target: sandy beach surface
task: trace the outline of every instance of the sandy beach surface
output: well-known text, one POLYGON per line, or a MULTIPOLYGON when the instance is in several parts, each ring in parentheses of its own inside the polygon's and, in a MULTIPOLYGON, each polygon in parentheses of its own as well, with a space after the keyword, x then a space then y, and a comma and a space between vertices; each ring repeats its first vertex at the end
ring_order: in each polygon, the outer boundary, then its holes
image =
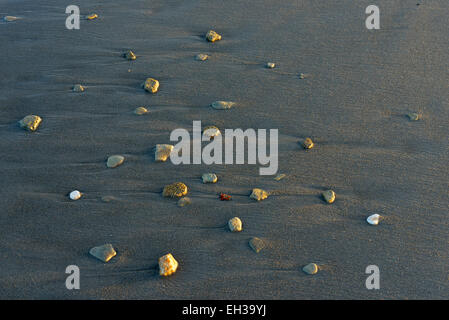
POLYGON ((67 1, 0 0, 0 299, 449 299, 448 177, 449 117, 449 8, 447 0, 355 1, 272 0, 256 1, 179 0, 77 1, 82 15, 98 14, 97 20, 81 20, 80 30, 68 30, 65 26, 67 1), (178 165, 154 162, 154 145, 170 142, 170 132, 179 127, 191 131, 194 119, 221 129, 250 128, 279 129, 279 172, 287 175, 280 181, 259 174, 259 165, 178 165), (190 206, 177 207, 177 201, 161 196, 163 186, 180 180, 189 187, 190 206), (177 272, 169 277, 159 277, 158 258, 170 252, 180 264, 177 272), (88 255, 91 247, 111 243, 118 254, 106 264, 88 255), (380 30, 367 30, 365 8, 372 3, 380 8, 380 30), (66 290, 66 266, 77 265, 80 270, 80 290, 66 290), (365 285, 367 265, 380 267, 380 290, 368 290, 365 285), (36 132, 26 132, 16 122, 32 113, 44 119, 36 132), (157 94, 146 93, 140 85, 150 76, 161 82, 157 94), (243 232, 234 233, 227 230, 228 219, 238 216, 243 223, 243 232), (263 188, 271 195, 260 203, 249 198, 252 188, 263 188), (218 99, 237 102, 231 110, 215 110, 209 105, 218 99), (114 169, 105 167, 108 156, 122 154, 126 162, 114 169), (267 246, 256 254, 247 243, 253 236, 262 239, 267 246), (215 184, 202 184, 201 174, 214 171, 220 180, 215 184), (330 188, 337 194, 336 202, 326 205, 320 194, 330 188), (385 218, 378 226, 370 226, 365 219, 376 212, 385 218), (203 37, 211 28, 224 37, 212 44, 203 37), (316 275, 306 275, 301 269, 312 261, 320 267, 316 275), (303 150, 298 142, 309 136, 316 143, 312 150, 303 150), (79 189, 84 196, 76 202, 69 199, 66 194, 79 189), (128 62, 121 55, 130 48, 138 58, 128 62), (132 111, 143 105, 150 113, 138 117, 132 111), (78 82, 87 88, 82 94, 71 91, 78 82), (232 195, 232 201, 219 201, 220 191, 232 195), (418 121, 410 121, 406 114, 413 112, 422 115, 418 121), (194 60, 199 52, 211 56, 205 61, 194 60), (18 21, 4 22, 3 16, 19 16, 18 21), (274 61, 276 68, 268 69, 265 63, 274 61))

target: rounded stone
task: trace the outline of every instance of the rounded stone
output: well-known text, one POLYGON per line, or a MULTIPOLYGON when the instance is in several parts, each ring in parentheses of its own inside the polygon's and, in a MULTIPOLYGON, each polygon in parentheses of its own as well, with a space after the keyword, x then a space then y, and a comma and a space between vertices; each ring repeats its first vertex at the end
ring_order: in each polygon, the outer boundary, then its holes
POLYGON ((319 269, 317 265, 315 263, 311 263, 305 266, 304 266, 302 270, 306 273, 310 275, 313 275, 317 273, 319 269))
POLYGON ((336 197, 336 195, 334 191, 332 190, 328 190, 324 192, 323 191, 322 195, 325 201, 330 204, 334 202, 336 197))
POLYGON ((172 184, 165 186, 162 193, 164 197, 170 197, 174 198, 175 197, 179 198, 186 195, 188 192, 188 188, 184 183, 180 182, 177 182, 172 184))
POLYGON ((187 205, 190 205, 191 203, 191 199, 188 197, 184 197, 180 199, 179 199, 177 204, 178 204, 179 207, 183 207, 187 205))
POLYGON ((72 200, 77 200, 81 198, 82 197, 82 193, 80 191, 76 190, 72 191, 69 195, 69 198, 72 200))
POLYGON ((250 247, 257 253, 259 253, 265 246, 265 244, 263 240, 259 238, 255 237, 253 237, 249 242, 250 247))
POLYGON ((13 16, 6 16, 2 19, 7 22, 12 22, 17 20, 20 18, 13 16))
POLYGON ((238 217, 234 217, 228 221, 228 226, 231 232, 238 232, 242 231, 242 222, 238 217))
POLYGON ((165 162, 170 156, 171 152, 172 152, 174 147, 173 145, 165 144, 158 144, 156 145, 155 154, 155 161, 158 162, 165 162))
POLYGON ((155 93, 158 91, 159 85, 159 81, 155 79, 151 78, 147 78, 144 83, 143 86, 146 91, 154 94, 155 93))
POLYGON ((254 199, 258 201, 260 201, 266 199, 268 197, 268 193, 264 190, 258 188, 254 188, 251 193, 250 198, 254 199))
POLYGON ((303 148, 306 149, 310 149, 314 147, 314 144, 311 138, 306 138, 302 143, 303 148))
POLYGON ((134 114, 139 115, 143 115, 149 112, 148 111, 145 107, 139 107, 134 110, 134 114))
POLYGON ((136 56, 133 51, 129 50, 122 55, 128 60, 136 60, 137 57, 136 56))
POLYGON ((210 139, 220 135, 221 133, 219 129, 215 126, 208 126, 204 128, 203 132, 203 136, 206 137, 210 139))
POLYGON ((212 108, 219 110, 222 110, 229 109, 235 105, 235 102, 227 101, 216 101, 211 104, 212 108))
POLYGON ((216 32, 212 30, 210 30, 206 33, 206 37, 207 41, 211 42, 215 42, 216 41, 221 40, 222 36, 216 32))
POLYGON ((72 90, 74 91, 72 92, 83 92, 85 91, 85 87, 80 84, 75 84, 72 90))
POLYGON ((94 247, 90 249, 89 253, 96 258, 104 262, 108 262, 110 259, 116 255, 116 251, 115 250, 111 244, 107 244, 95 247, 94 247))
POLYGON ((170 252, 167 254, 159 258, 158 262, 159 266, 159 274, 162 276, 168 276, 173 274, 177 271, 178 265, 178 263, 170 252))
POLYGON ((275 68, 276 64, 275 66, 275 63, 271 62, 269 62, 266 64, 266 68, 273 69, 271 68, 275 68))
POLYGON ((420 114, 416 113, 409 113, 408 116, 411 121, 418 121, 420 118, 420 114))
POLYGON ((378 214, 374 214, 372 215, 367 218, 367 222, 372 225, 378 225, 382 217, 378 214))
POLYGON ((37 130, 42 121, 42 120, 39 116, 35 115, 28 115, 23 118, 23 119, 19 121, 19 126, 22 128, 32 132, 37 130))
POLYGON ((199 61, 204 61, 208 59, 210 57, 206 54, 197 54, 195 57, 196 60, 199 61))
POLYGON ((107 160, 107 167, 110 168, 114 168, 121 165, 124 161, 125 159, 123 156, 119 155, 112 155, 114 156, 110 156, 107 160))
POLYGON ((202 175, 202 179, 203 183, 216 183, 218 181, 218 177, 213 173, 206 173, 202 175))

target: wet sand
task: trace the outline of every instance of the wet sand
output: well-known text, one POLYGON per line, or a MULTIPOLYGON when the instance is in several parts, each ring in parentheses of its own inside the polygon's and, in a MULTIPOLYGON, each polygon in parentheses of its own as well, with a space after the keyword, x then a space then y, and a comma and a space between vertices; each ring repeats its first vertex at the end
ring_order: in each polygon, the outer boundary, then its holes
POLYGON ((376 1, 381 11, 381 30, 370 31, 365 28, 365 9, 370 3, 347 1, 233 1, 78 1, 82 15, 98 13, 99 19, 81 22, 80 30, 65 29, 65 5, 58 1, 0 0, 0 16, 13 15, 23 19, 13 22, 0 21, 0 178, 0 299, 449 299, 448 176, 449 63, 447 15, 449 11, 446 0, 376 1), (279 172, 288 175, 278 182, 271 176, 259 176, 259 165, 174 165, 169 162, 155 163, 153 149, 156 144, 169 143, 170 132, 178 127, 191 130, 194 119, 221 128, 252 128, 279 129, 279 172), (162 187, 179 180, 187 184, 193 204, 180 208, 175 200, 162 198, 162 187), (157 259, 170 251, 179 263, 178 273, 166 278, 158 276, 157 259), (118 254, 106 264, 88 255, 89 248, 111 242, 118 254), (65 267, 75 264, 81 269, 81 289, 69 291, 65 286, 65 267), (380 290, 365 289, 365 269, 369 264, 380 267, 380 290), (33 134, 20 129, 16 122, 31 113, 41 116, 44 122, 33 134), (148 76, 160 80, 159 93, 149 94, 140 87, 148 76), (235 100, 238 104, 230 110, 214 110, 208 105, 215 100, 235 100), (107 156, 121 154, 127 159, 119 168, 106 168, 107 156), (252 188, 262 188, 272 195, 260 203, 249 198, 252 188), (228 219, 237 216, 243 221, 243 231, 235 234, 227 229, 228 219), (268 246, 257 254, 247 245, 252 236, 263 239, 268 246), (338 196, 332 205, 324 203, 319 194, 332 188, 338 196), (217 184, 202 184, 201 174, 212 171, 220 177, 217 184), (367 225, 365 218, 376 212, 386 218, 377 227, 367 225), (205 41, 204 34, 212 28, 224 37, 213 44, 205 41), (321 269, 315 276, 306 275, 301 268, 314 261, 321 269), (312 138, 316 147, 305 152, 297 142, 308 136, 312 138), (71 201, 66 195, 77 188, 85 194, 79 201, 71 201), (131 48, 138 58, 131 62, 120 56, 131 48), (88 88, 81 94, 70 91, 77 82, 88 88), (410 121, 406 115, 411 112, 422 113, 420 121, 410 121), (232 201, 219 201, 217 194, 223 192, 232 195, 232 201), (142 105, 150 112, 139 117, 132 112, 142 105), (205 61, 194 60, 199 52, 211 56, 205 61), (265 68, 267 62, 277 63, 274 69, 265 68), (104 196, 115 197, 111 202, 101 201, 104 196), (300 80, 299 73, 310 75, 300 80))

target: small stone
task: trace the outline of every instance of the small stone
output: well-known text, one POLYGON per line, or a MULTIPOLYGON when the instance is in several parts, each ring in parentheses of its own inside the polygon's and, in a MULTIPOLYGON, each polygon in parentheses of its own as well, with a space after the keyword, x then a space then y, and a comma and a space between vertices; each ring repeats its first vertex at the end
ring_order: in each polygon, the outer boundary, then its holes
POLYGON ((315 263, 311 263, 305 266, 304 266, 302 270, 306 273, 310 275, 313 275, 317 273, 319 269, 317 265, 315 263))
POLYGON ((221 133, 219 129, 215 126, 208 126, 204 128, 203 132, 203 136, 204 136, 210 139, 220 135, 221 133))
POLYGON ((123 156, 119 155, 112 155, 114 156, 110 156, 107 160, 107 167, 110 168, 114 168, 121 165, 124 161, 125 159, 123 156))
POLYGON ((208 59, 210 57, 206 54, 199 54, 195 56, 195 59, 198 61, 204 61, 208 59))
POLYGON ((155 156, 155 161, 158 162, 164 162, 169 158, 174 146, 169 144, 158 144, 156 145, 155 156))
POLYGON ((77 200, 81 198, 82 197, 82 193, 80 191, 76 190, 72 191, 69 195, 70 199, 73 200, 77 200))
POLYGON ((134 114, 139 115, 143 115, 149 112, 148 111, 145 107, 139 107, 134 110, 134 114))
POLYGON ((238 217, 234 217, 228 221, 228 226, 231 232, 238 232, 242 231, 242 222, 238 217))
POLYGON ((6 16, 2 19, 7 22, 12 22, 17 20, 20 18, 13 16, 6 16))
POLYGON ((250 247, 257 253, 259 253, 265 246, 264 241, 259 238, 255 237, 253 237, 249 242, 250 247))
POLYGON ((181 182, 177 182, 172 184, 165 186, 162 193, 164 197, 172 197, 172 198, 176 197, 180 198, 188 193, 188 189, 186 185, 181 182))
POLYGON ((213 173, 206 173, 202 175, 202 179, 203 183, 216 183, 218 179, 218 177, 213 173))
POLYGON ((110 259, 116 255, 116 252, 111 244, 107 244, 100 246, 91 248, 89 252, 91 255, 100 260, 104 262, 108 262, 110 259))
POLYGON ((162 276, 168 276, 176 272, 176 271, 178 267, 178 262, 176 261, 171 253, 169 253, 159 258, 158 262, 159 264, 159 270, 160 268, 159 274, 162 276))
POLYGON ((93 14, 87 15, 86 18, 88 20, 93 20, 99 17, 98 16, 98 15, 94 13, 93 14))
POLYGON ((133 51, 129 50, 122 55, 128 60, 136 60, 137 57, 136 56, 133 51))
POLYGON ((80 84, 76 84, 76 86, 75 84, 72 90, 74 91, 72 92, 83 92, 85 91, 85 87, 80 84))
POLYGON ((147 78, 143 86, 145 90, 153 94, 157 92, 159 87, 159 81, 155 79, 151 78, 147 78))
POLYGON ((258 188, 254 188, 251 193, 250 198, 254 199, 258 201, 260 201, 266 199, 268 197, 268 193, 267 192, 263 190, 258 188))
POLYGON ((411 121, 416 121, 420 119, 420 115, 417 113, 412 113, 408 114, 408 116, 411 121))
POLYGON ((19 122, 20 127, 32 132, 37 130, 37 129, 42 121, 42 120, 39 116, 35 115, 27 115, 21 120, 19 122))
POLYGON ((106 203, 107 203, 117 200, 115 197, 111 196, 105 196, 101 197, 101 200, 106 203))
POLYGON ((302 73, 300 73, 299 76, 300 79, 304 79, 308 77, 308 74, 302 73))
POLYGON ((221 40, 222 37, 219 34, 212 30, 209 30, 206 34, 206 39, 210 42, 214 42, 220 40, 221 40))
POLYGON ((324 192, 323 191, 322 195, 325 201, 330 204, 334 202, 336 197, 336 195, 334 191, 332 190, 328 190, 324 192))
POLYGON ((276 64, 275 66, 275 63, 271 62, 269 62, 266 64, 266 68, 273 69, 271 68, 275 68, 276 64))
POLYGON ((211 104, 212 108, 219 110, 230 109, 235 103, 236 102, 226 101, 216 101, 211 104))
POLYGON ((177 204, 178 204, 179 207, 183 207, 187 205, 190 205, 191 203, 191 199, 188 197, 184 197, 180 199, 179 199, 177 204))
POLYGON ((367 222, 372 225, 378 225, 380 220, 381 220, 382 217, 378 214, 374 214, 372 215, 367 218, 367 222))
POLYGON ((314 143, 313 142, 310 138, 306 138, 302 143, 303 148, 306 149, 310 149, 314 147, 314 143))
POLYGON ((274 180, 279 181, 287 176, 285 175, 287 174, 278 174, 274 179, 274 180))

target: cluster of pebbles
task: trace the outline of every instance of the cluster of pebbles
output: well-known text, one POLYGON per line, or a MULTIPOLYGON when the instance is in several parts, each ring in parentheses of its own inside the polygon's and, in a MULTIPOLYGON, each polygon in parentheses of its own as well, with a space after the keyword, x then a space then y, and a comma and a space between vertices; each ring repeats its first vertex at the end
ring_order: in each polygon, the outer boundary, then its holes
MULTIPOLYGON (((178 198, 178 207, 183 207, 192 203, 192 200, 186 196, 188 193, 188 187, 182 182, 177 182, 167 185, 163 188, 162 195, 168 198, 178 198)), ((160 276, 168 276, 174 274, 177 270, 179 264, 170 252, 158 259, 159 269, 160 276)), ((90 255, 106 263, 118 254, 117 253, 111 243, 94 247, 89 250, 90 255)), ((19 121, 20 127, 32 132, 37 130, 42 122, 42 118, 36 115, 28 115, 19 121)), ((174 146, 167 144, 157 144, 155 148, 155 162, 164 162, 169 158, 174 146)), ((142 85, 144 90, 153 94, 157 93, 159 89, 159 81, 153 78, 147 78, 142 85)), ((120 166, 124 163, 125 159, 124 155, 112 155, 107 158, 106 165, 109 168, 116 168, 120 166)), ((265 243, 261 238, 254 237, 249 240, 249 246, 254 252, 258 253, 266 247, 265 243)), ((243 229, 243 223, 239 217, 233 217, 228 222, 228 227, 231 232, 241 232, 243 229)), ((254 188, 249 197, 259 202, 268 198, 269 192, 259 188, 254 188)), ((234 101, 219 101, 212 102, 211 107, 217 110, 229 110, 235 105, 234 101)), ((220 130, 215 126, 208 126, 203 131, 203 135, 211 139, 221 134, 220 130)), ((204 173, 201 178, 204 184, 213 184, 217 183, 219 177, 214 173, 204 173)), ((322 198, 326 203, 331 204, 336 200, 336 193, 332 190, 327 190, 322 193, 322 198)), ((319 266, 314 263, 310 263, 301 268, 305 273, 311 275, 316 274, 319 270, 319 266)), ((222 36, 213 30, 209 30, 205 36, 206 40, 213 43, 222 39, 222 36)), ((378 214, 373 214, 365 220, 371 225, 378 225, 383 217, 378 214)), ((299 143, 304 149, 309 150, 314 147, 314 143, 311 138, 306 138, 299 143)), ((75 201, 81 199, 83 195, 80 191, 74 190, 68 195, 71 200, 75 201)), ((136 55, 133 51, 129 50, 122 54, 124 58, 131 61, 137 59, 136 55)), ((143 115, 149 112, 145 107, 139 107, 134 110, 135 115, 143 115)), ((74 92, 83 92, 87 89, 82 84, 76 84, 72 87, 74 92)), ((417 113, 406 114, 412 122, 420 119, 421 115, 417 113)), ((194 58, 199 61, 204 61, 210 58, 207 54, 201 53, 194 58)), ((4 21, 11 22, 20 19, 12 16, 5 16, 4 21)), ((113 201, 115 198, 111 196, 105 196, 101 198, 105 202, 113 201)), ((85 17, 88 20, 93 20, 98 18, 98 14, 92 14, 85 17)), ((277 182, 286 177, 286 174, 279 174, 274 178, 277 182)), ((273 69, 277 65, 273 62, 267 62, 266 68, 273 69)), ((306 74, 302 73, 298 76, 302 79, 307 78, 306 74)))

